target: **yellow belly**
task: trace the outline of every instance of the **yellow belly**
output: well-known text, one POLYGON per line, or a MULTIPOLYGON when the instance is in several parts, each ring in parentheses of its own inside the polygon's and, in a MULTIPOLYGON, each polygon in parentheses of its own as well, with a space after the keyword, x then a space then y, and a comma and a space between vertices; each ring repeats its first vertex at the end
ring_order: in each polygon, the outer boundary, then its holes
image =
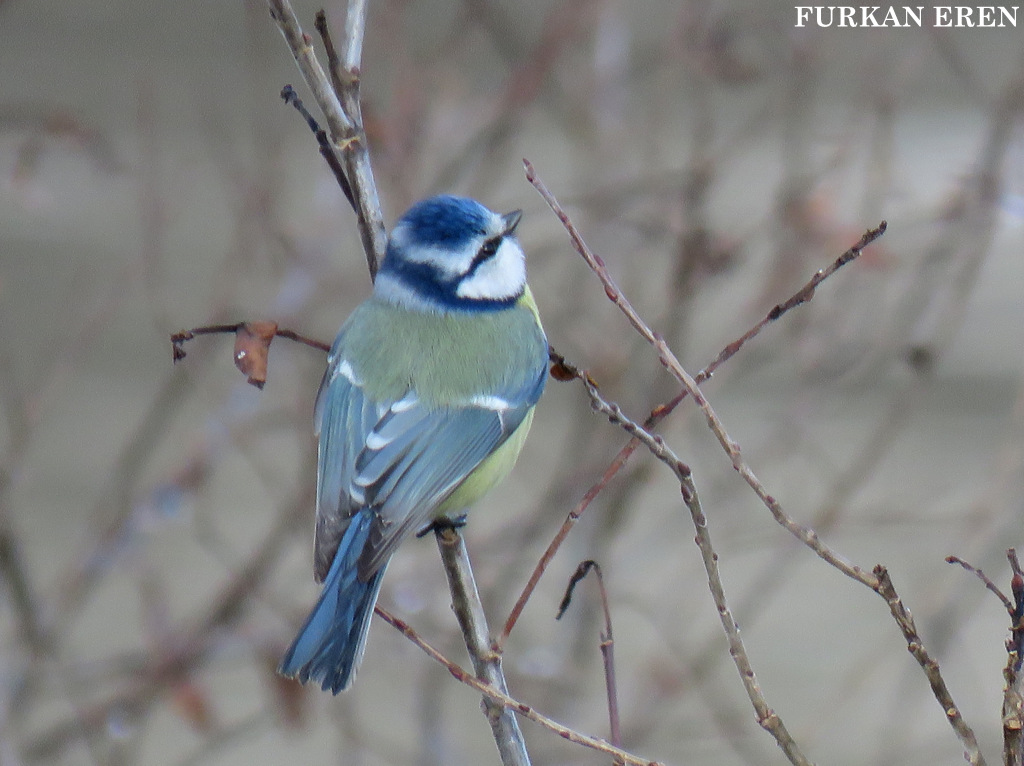
POLYGON ((527 414, 520 425, 499 448, 486 458, 480 464, 444 502, 439 505, 434 514, 435 518, 455 516, 463 512, 505 478, 510 472, 515 463, 522 448, 531 425, 534 413, 532 408, 527 414))

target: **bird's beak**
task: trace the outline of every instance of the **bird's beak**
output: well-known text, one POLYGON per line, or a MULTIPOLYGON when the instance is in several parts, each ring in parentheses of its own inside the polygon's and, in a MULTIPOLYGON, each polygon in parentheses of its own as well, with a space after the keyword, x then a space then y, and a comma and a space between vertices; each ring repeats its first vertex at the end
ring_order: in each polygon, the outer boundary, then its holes
POLYGON ((523 214, 523 210, 515 210, 502 216, 505 228, 503 232, 504 235, 509 235, 513 234, 521 219, 523 214))

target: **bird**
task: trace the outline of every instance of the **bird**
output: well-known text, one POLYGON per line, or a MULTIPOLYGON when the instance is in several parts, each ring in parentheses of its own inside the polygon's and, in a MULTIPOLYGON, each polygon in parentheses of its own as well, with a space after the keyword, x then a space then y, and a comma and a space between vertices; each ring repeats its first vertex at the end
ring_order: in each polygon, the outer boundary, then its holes
POLYGON ((471 198, 440 194, 414 204, 393 226, 371 295, 345 320, 332 346, 313 412, 318 441, 314 579, 323 586, 319 599, 280 662, 278 673, 303 683, 315 682, 335 694, 352 686, 365 649, 370 621, 388 562, 398 546, 413 533, 439 525, 461 525, 467 509, 509 474, 522 448, 547 377, 548 346, 535 301, 526 280, 525 255, 515 234, 523 211, 498 214, 471 198))

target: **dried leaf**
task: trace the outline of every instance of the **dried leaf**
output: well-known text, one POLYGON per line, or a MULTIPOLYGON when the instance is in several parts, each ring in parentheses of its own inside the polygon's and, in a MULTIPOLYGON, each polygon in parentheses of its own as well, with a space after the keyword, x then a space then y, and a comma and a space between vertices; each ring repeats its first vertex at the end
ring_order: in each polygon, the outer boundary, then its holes
POLYGON ((266 382, 267 376, 267 363, 270 344, 275 336, 278 327, 276 323, 267 321, 255 321, 241 324, 236 333, 236 339, 234 349, 234 360, 237 368, 247 376, 248 383, 262 389, 266 382))

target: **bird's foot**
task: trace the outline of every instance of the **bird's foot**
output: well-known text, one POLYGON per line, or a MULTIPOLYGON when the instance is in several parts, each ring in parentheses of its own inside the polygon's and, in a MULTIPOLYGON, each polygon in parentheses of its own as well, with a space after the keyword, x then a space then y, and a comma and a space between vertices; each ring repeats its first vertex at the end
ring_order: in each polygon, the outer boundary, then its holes
POLYGON ((429 524, 416 533, 416 537, 421 538, 432 532, 436 533, 448 530, 458 530, 467 525, 467 515, 463 513, 453 518, 443 517, 434 520, 429 524))

